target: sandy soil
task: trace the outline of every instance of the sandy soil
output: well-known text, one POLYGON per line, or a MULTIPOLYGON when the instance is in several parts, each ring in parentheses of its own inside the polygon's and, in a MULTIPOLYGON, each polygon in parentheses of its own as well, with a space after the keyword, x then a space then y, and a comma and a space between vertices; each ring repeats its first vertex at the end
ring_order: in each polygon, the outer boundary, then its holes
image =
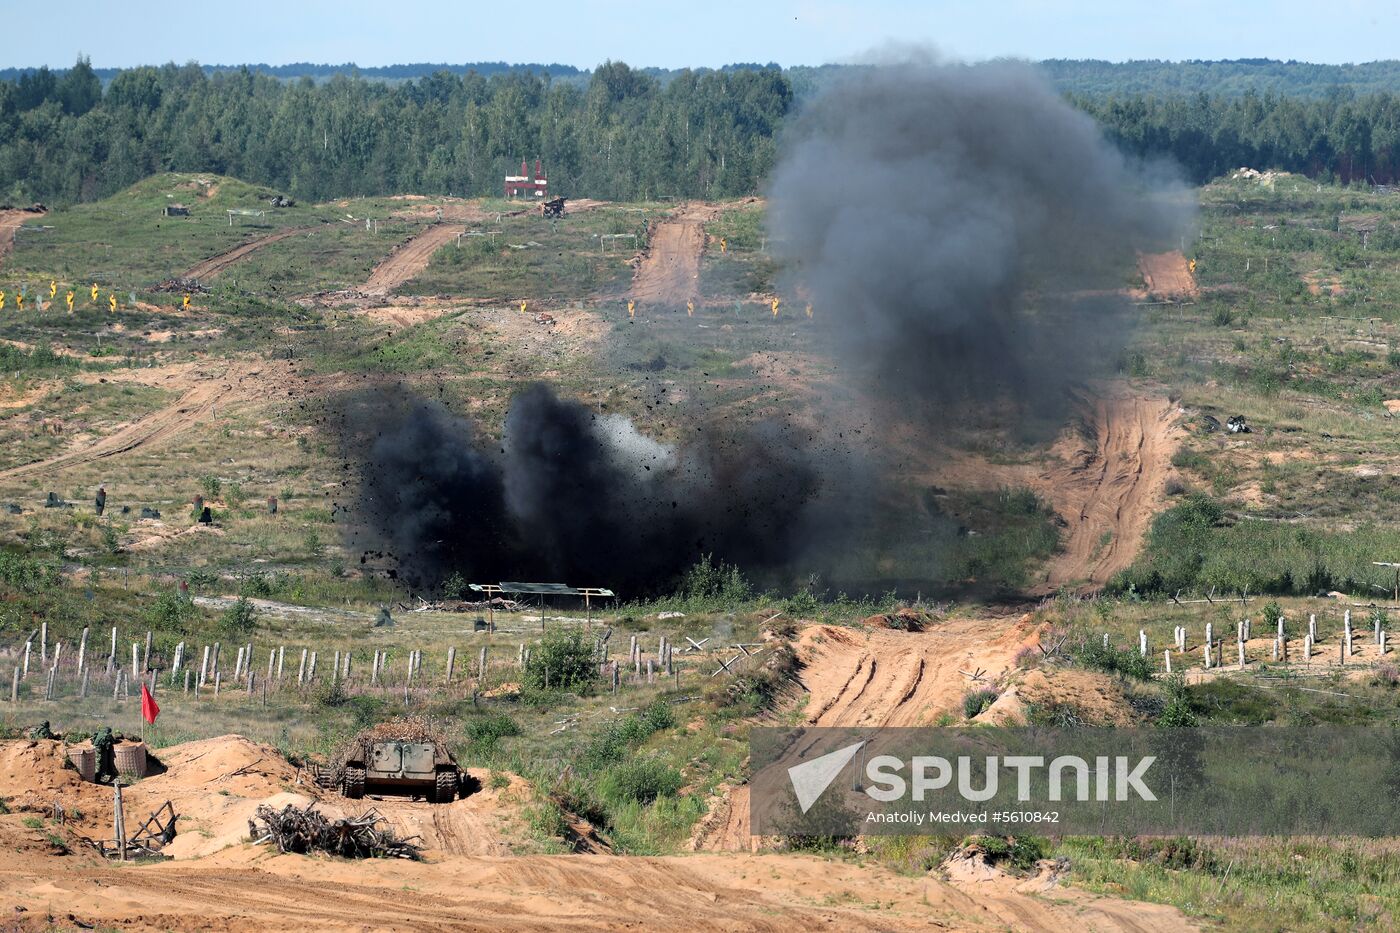
POLYGON ((183 277, 201 280, 211 279, 227 268, 258 249, 275 242, 300 234, 312 231, 314 227, 287 228, 249 241, 232 249, 200 262, 185 272, 183 277))
POLYGON ((698 295, 700 262, 705 238, 703 224, 715 218, 718 208, 701 205, 687 205, 673 218, 658 223, 652 233, 648 251, 642 260, 632 285, 630 297, 637 301, 668 305, 684 305, 686 301, 698 295))
POLYGON ((0 471, 0 480, 19 478, 92 462, 163 442, 212 416, 217 407, 250 399, 271 397, 275 392, 283 394, 294 381, 286 364, 272 361, 248 364, 236 363, 171 366, 155 369, 136 369, 125 373, 108 374, 108 378, 124 378, 182 392, 177 401, 132 423, 101 439, 50 458, 0 471))
POLYGON ((1149 296, 1161 299, 1179 300, 1193 298, 1199 294, 1197 285, 1190 271, 1189 264, 1180 251, 1171 251, 1157 254, 1139 254, 1138 262, 1149 296))
POLYGON ((455 224, 434 224, 396 248, 394 252, 374 268, 362 291, 377 294, 386 295, 396 287, 411 279, 426 268, 434 252, 466 231, 466 227, 455 224))
POLYGON ((1080 404, 1082 428, 1066 432, 1055 444, 1042 464, 992 464, 977 456, 955 455, 935 470, 936 480, 948 485, 981 488, 1028 486, 1047 499, 1066 524, 1062 537, 1062 551, 1052 559, 1038 591, 1048 592, 1070 584, 1087 590, 1101 587, 1113 574, 1131 564, 1156 513, 1164 502, 1166 481, 1171 472, 1171 459, 1184 432, 1177 422, 1177 408, 1169 400, 1122 392, 1097 398, 1084 397, 1080 404))
POLYGON ((807 725, 830 727, 879 726, 907 727, 931 724, 941 713, 958 711, 964 694, 976 684, 970 675, 983 671, 981 683, 991 683, 1013 667, 1015 654, 1023 647, 1038 644, 1038 632, 1028 615, 1014 621, 994 618, 956 618, 930 626, 926 631, 912 633, 882 629, 860 630, 834 626, 814 626, 802 631, 799 654, 806 664, 801 675, 803 685, 810 693, 805 716, 807 725))

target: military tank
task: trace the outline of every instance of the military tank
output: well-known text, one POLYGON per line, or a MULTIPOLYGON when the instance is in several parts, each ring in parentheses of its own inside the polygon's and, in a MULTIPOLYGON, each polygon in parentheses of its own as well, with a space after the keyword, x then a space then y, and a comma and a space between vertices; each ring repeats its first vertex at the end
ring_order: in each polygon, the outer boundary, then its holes
POLYGON ((340 792, 349 799, 360 799, 368 793, 417 797, 439 804, 449 803, 458 797, 461 786, 461 770, 442 738, 434 730, 417 720, 397 720, 364 730, 341 749, 339 776, 340 792))

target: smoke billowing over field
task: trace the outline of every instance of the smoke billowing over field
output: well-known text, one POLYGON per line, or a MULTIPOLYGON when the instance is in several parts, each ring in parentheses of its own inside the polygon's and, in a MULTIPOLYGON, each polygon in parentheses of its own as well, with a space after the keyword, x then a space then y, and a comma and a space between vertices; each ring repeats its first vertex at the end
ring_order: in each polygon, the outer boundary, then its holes
MULTIPOLYGON (((1136 249, 1152 247, 1184 230, 1190 218, 1168 187, 1127 162, 1083 115, 1074 111, 1028 70, 1010 66, 952 67, 906 64, 863 72, 815 100, 798 121, 771 184, 770 221, 787 276, 820 309, 816 325, 832 330, 843 370, 866 390, 845 395, 874 410, 836 413, 818 423, 905 422, 928 428, 994 406, 1025 434, 1047 436, 1067 421, 1070 388, 1111 370, 1126 328, 1123 289, 1136 249)), ((444 409, 405 393, 359 400, 351 406, 351 450, 361 457, 370 549, 390 551, 411 583, 432 585, 454 571, 482 580, 528 577, 610 583, 632 594, 659 591, 706 553, 771 582, 843 561, 846 580, 877 579, 850 565, 852 539, 908 555, 910 541, 931 549, 949 525, 927 498, 891 496, 900 483, 842 441, 772 421, 741 429, 699 425, 677 448, 658 444, 621 416, 602 415, 537 384, 513 399, 499 446, 444 409)), ((912 579, 938 580, 937 558, 928 558, 912 579)))
POLYGON ((348 406, 347 436, 365 444, 361 500, 376 542, 400 561, 401 575, 412 585, 434 585, 455 570, 491 581, 529 575, 544 579, 602 581, 636 595, 669 583, 700 555, 712 553, 761 575, 821 547, 842 509, 821 494, 832 473, 824 467, 814 438, 774 422, 736 430, 708 430, 676 448, 643 437, 625 417, 597 414, 577 402, 559 399, 549 387, 536 383, 513 398, 499 446, 445 408, 403 390, 362 395, 348 406))
POLYGON ((1011 403, 1025 427, 1059 428, 1064 422, 1067 386, 1104 373, 1113 365, 1125 331, 1123 286, 1137 250, 1175 241, 1188 225, 1191 213, 1164 177, 1133 166, 1105 140, 1090 118, 1070 107, 1028 67, 1009 65, 964 66, 909 63, 875 68, 846 79, 813 103, 797 123, 772 180, 769 218, 779 252, 796 282, 808 290, 823 322, 839 331, 838 352, 884 399, 895 401, 901 414, 940 422, 970 401, 1011 403))

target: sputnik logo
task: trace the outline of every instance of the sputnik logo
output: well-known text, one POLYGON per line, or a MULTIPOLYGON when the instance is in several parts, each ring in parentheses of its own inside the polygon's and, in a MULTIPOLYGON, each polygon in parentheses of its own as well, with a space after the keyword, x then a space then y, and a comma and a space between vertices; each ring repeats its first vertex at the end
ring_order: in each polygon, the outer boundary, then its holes
POLYGON ((803 814, 811 808, 866 742, 861 741, 854 744, 787 769, 791 783, 803 814))

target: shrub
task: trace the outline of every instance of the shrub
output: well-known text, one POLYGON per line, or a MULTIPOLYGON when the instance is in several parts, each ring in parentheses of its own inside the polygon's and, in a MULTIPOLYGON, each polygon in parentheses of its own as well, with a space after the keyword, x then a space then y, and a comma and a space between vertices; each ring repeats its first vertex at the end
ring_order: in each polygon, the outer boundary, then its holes
POLYGON ((550 632, 531 651, 529 661, 522 676, 522 685, 533 690, 567 690, 574 691, 588 687, 598 678, 593 646, 586 641, 580 630, 550 632))
POLYGON ((686 572, 681 584, 679 595, 685 602, 717 604, 732 604, 745 602, 753 593, 750 585, 738 567, 721 562, 715 562, 712 555, 706 554, 686 572))
POLYGON ((1119 649, 1110 645, 1106 646, 1092 638, 1081 645, 1074 659, 1082 666, 1106 673, 1119 675, 1140 680, 1150 680, 1154 672, 1150 660, 1133 649, 1119 649))
POLYGON ((171 631, 184 634, 188 622, 193 619, 197 611, 190 597, 176 588, 161 589, 157 594, 155 601, 148 610, 147 615, 151 628, 171 631))
POLYGON ((1165 703, 1156 723, 1160 728, 1180 728, 1193 727, 1199 725, 1199 719, 1191 706, 1187 685, 1183 674, 1176 673, 1169 676, 1165 682, 1166 698, 1165 703))
POLYGON ((965 717, 969 719, 973 719, 992 705, 996 700, 998 695, 994 689, 982 688, 970 691, 963 697, 962 706, 965 717))
POLYGON ((521 729, 515 721, 503 713, 493 713, 468 721, 465 730, 471 750, 477 754, 488 755, 495 752, 501 739, 521 735, 521 729))
POLYGON ((599 789, 604 796, 616 800, 648 804, 660 797, 669 797, 677 793, 684 782, 680 772, 656 758, 646 757, 614 766, 605 773, 599 783, 599 789))
POLYGON ((48 589, 58 584, 61 580, 59 565, 55 562, 38 560, 30 556, 7 551, 0 551, 0 583, 9 589, 27 593, 33 593, 48 589))
POLYGON ((226 609, 221 618, 220 626, 223 631, 232 634, 245 634, 252 631, 256 624, 256 610, 248 598, 240 597, 230 606, 226 609))
POLYGON ((199 479, 199 485, 204 495, 207 500, 213 500, 218 498, 222 489, 222 482, 216 475, 210 474, 206 474, 199 479))
POLYGON ((1033 837, 972 836, 964 841, 964 846, 976 846, 984 852, 989 862, 995 864, 1001 862, 1009 863, 1014 870, 1024 872, 1033 869, 1038 861, 1046 856, 1045 850, 1041 841, 1033 837))

